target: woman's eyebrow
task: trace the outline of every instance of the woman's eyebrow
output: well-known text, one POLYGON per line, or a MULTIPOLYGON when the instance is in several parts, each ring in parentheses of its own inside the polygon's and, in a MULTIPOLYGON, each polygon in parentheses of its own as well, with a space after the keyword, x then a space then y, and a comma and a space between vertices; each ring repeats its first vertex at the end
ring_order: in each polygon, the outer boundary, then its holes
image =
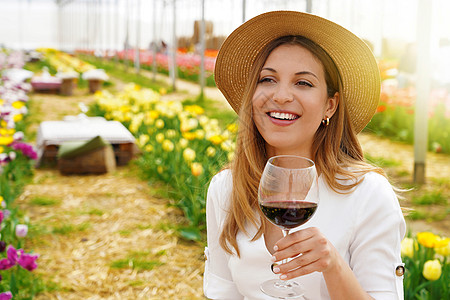
POLYGON ((307 71, 301 71, 294 74, 297 75, 306 75, 304 74, 313 76, 318 79, 319 79, 313 72, 307 71))
MULTIPOLYGON (((309 75, 313 76, 318 79, 318 78, 313 72, 307 71, 298 71, 300 72, 296 72, 295 75, 309 75)), ((261 70, 265 70, 275 73, 276 73, 278 72, 274 69, 269 67, 265 67, 261 70)))

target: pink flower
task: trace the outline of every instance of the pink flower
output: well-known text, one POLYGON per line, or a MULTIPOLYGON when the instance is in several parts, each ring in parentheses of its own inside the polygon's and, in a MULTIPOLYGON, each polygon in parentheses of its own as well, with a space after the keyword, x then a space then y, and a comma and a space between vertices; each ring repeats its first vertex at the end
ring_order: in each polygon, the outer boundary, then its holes
POLYGON ((0 270, 5 270, 9 269, 14 266, 16 265, 12 263, 11 262, 8 258, 5 258, 0 260, 0 270))
POLYGON ((23 253, 23 250, 19 249, 20 250, 16 250, 13 246, 10 245, 7 250, 7 259, 14 265, 18 262, 19 254, 23 253))
POLYGON ((17 237, 22 238, 23 238, 27 235, 28 231, 28 226, 24 224, 17 224, 15 229, 15 233, 17 237))
POLYGON ((37 268, 37 264, 36 261, 39 256, 40 255, 30 255, 32 254, 23 253, 20 257, 18 263, 21 267, 28 270, 28 271, 32 271, 37 268))
POLYGON ((0 300, 8 300, 12 299, 12 293, 8 291, 9 292, 0 293, 0 300))

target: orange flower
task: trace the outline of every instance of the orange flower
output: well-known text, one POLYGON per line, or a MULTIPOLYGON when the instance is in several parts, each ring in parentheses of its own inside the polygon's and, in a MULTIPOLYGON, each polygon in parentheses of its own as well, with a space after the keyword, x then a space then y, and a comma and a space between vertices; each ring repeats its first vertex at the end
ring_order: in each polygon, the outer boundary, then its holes
POLYGON ((376 112, 378 113, 383 112, 386 110, 386 106, 384 105, 379 105, 377 108, 376 112))

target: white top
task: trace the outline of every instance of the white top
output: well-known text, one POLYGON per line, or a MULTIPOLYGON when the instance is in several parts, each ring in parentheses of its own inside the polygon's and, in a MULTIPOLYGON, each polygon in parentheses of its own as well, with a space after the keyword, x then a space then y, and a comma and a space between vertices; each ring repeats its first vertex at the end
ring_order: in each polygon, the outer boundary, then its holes
MULTIPOLYGON (((396 195, 386 178, 376 173, 371 172, 365 175, 364 181, 350 194, 342 195, 335 192, 319 176, 320 203, 314 216, 304 225, 290 231, 316 226, 328 238, 351 268, 363 288, 375 299, 403 299, 403 276, 396 276, 395 271, 397 266, 402 265, 400 244, 405 234, 405 222, 396 195)), ((241 257, 227 254, 219 245, 219 238, 226 215, 232 188, 232 175, 230 170, 225 170, 214 176, 209 187, 206 206, 208 247, 204 250, 206 257, 204 279, 204 294, 211 299, 274 299, 261 292, 259 285, 266 280, 279 278, 271 270, 271 255, 266 248, 263 234, 258 240, 250 242, 257 230, 254 226, 248 225, 249 237, 240 231, 237 236, 241 257)), ((330 299, 322 273, 316 272, 311 274, 293 279, 304 287, 305 292, 304 299, 330 299)))

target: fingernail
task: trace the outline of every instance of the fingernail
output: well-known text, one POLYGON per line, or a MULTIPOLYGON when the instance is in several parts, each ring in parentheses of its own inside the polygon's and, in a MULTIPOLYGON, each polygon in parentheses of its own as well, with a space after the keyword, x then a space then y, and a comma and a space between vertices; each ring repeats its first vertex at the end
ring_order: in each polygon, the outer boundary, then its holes
POLYGON ((280 279, 282 279, 282 280, 287 278, 287 276, 286 275, 282 275, 281 274, 280 279))
POLYGON ((275 262, 276 261, 276 257, 274 256, 272 256, 271 259, 272 262, 275 262))
POLYGON ((278 251, 278 246, 276 245, 273 247, 274 251, 278 251))
POLYGON ((280 272, 280 269, 278 267, 274 267, 273 270, 274 273, 276 273, 280 272))

